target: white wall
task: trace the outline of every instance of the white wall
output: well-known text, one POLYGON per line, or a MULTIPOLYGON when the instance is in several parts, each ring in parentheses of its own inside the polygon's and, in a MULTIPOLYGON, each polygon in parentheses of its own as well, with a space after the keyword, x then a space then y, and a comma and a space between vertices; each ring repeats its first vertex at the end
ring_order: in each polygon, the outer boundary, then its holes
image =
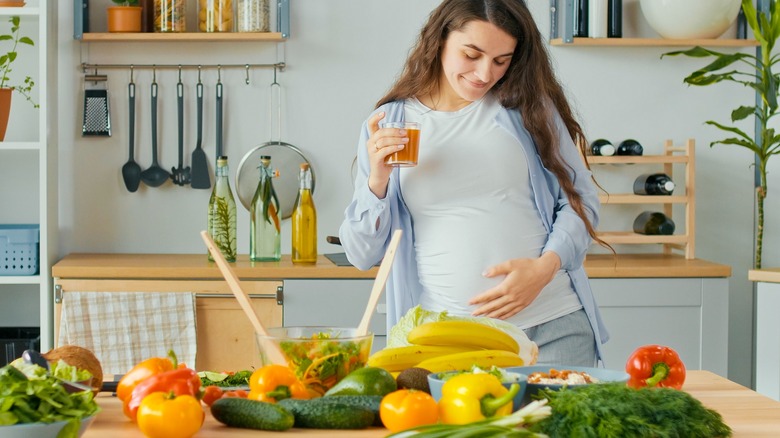
MULTIPOLYGON (((320 252, 339 252, 339 248, 325 243, 325 235, 335 235, 352 192, 350 165, 355 154, 360 124, 398 73, 421 24, 439 0, 392 2, 376 0, 298 0, 291 2, 292 37, 282 45, 255 43, 167 43, 87 44, 72 40, 72 2, 61 2, 59 9, 59 94, 60 134, 54 146, 59 152, 59 255, 81 252, 206 253, 197 233, 204 228, 209 192, 167 184, 159 188, 141 187, 137 193, 126 192, 119 169, 127 159, 127 71, 100 71, 109 75, 113 136, 109 138, 83 138, 80 133, 84 81, 79 63, 194 64, 287 62, 288 68, 278 76, 285 93, 283 139, 303 149, 316 169, 320 252)), ((722 134, 702 122, 711 119, 726 121, 732 107, 753 101, 750 90, 726 85, 701 89, 684 86, 682 78, 702 64, 684 58, 658 58, 670 48, 605 48, 550 47, 557 69, 590 138, 604 137, 616 142, 626 138, 637 138, 650 153, 658 153, 666 138, 681 142, 690 137, 697 140, 697 256, 732 266, 729 328, 730 378, 751 385, 753 292, 746 273, 752 263, 753 191, 750 153, 728 146, 707 147, 722 134)), ((241 69, 221 73, 225 88, 225 149, 234 173, 241 156, 256 145, 269 139, 267 92, 272 78, 270 70, 253 70, 250 85, 245 85, 241 69)), ((168 169, 176 164, 175 71, 157 71, 161 97, 161 164, 168 169)), ((151 75, 150 71, 135 71, 139 95, 136 158, 144 168, 151 163, 148 89, 151 75)), ((780 209, 770 196, 767 225, 765 266, 780 266, 778 218, 780 209)), ((206 85, 205 146, 213 167, 214 150, 214 70, 202 73, 206 85)), ((186 164, 194 145, 194 71, 184 71, 187 101, 186 164)), ((635 1, 625 0, 625 36, 651 36, 635 1)), ((546 1, 529 1, 542 33, 547 35, 549 24, 546 1)), ((248 213, 239 207, 239 253, 248 253, 248 213)), ((289 220, 283 224, 283 253, 290 253, 289 220)), ((780 188, 776 162, 770 188, 780 188)), ((101 3, 92 1, 92 9, 97 11, 101 3)))

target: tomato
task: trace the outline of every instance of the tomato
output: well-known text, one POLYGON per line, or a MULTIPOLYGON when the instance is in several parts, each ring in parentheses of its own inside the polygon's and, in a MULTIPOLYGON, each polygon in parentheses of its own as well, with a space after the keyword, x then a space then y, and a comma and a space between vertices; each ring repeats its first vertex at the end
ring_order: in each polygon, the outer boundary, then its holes
POLYGON ((201 399, 206 405, 210 407, 215 401, 223 397, 223 390, 219 387, 215 385, 211 385, 204 388, 204 391, 201 399))
POLYGON ((244 390, 234 390, 232 391, 226 391, 223 395, 223 397, 232 397, 247 398, 248 396, 248 392, 244 390))
POLYGON ((199 431, 203 423, 205 416, 201 403, 194 396, 188 395, 176 396, 172 394, 163 392, 156 392, 148 395, 143 399, 138 409, 137 422, 140 429, 147 438, 190 438, 199 431))
POLYGON ((425 392, 411 389, 402 389, 390 393, 383 397, 380 406, 380 417, 386 428, 392 432, 396 432, 413 427, 437 423, 439 418, 437 403, 430 394, 425 392))

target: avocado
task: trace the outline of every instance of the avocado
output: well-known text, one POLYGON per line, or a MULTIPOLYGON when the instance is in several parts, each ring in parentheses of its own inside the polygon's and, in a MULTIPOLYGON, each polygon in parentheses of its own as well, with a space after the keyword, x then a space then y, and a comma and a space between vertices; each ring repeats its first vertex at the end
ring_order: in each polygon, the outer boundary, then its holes
POLYGON ((326 392, 324 396, 343 395, 378 395, 383 396, 397 390, 397 386, 396 381, 392 374, 383 368, 375 367, 365 367, 353 371, 326 392))
POLYGON ((430 394, 430 388, 427 376, 432 373, 428 370, 421 368, 413 367, 401 371, 396 378, 397 385, 399 389, 413 389, 423 391, 430 394))

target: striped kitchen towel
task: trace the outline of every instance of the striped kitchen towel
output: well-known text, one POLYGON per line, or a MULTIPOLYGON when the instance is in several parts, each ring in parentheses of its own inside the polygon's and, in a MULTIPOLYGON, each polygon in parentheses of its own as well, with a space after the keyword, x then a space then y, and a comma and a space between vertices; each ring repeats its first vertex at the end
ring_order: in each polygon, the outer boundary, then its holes
POLYGON ((180 361, 194 368, 197 345, 196 330, 195 293, 101 292, 68 292, 63 299, 58 345, 78 345, 93 351, 101 363, 104 374, 125 374, 136 364, 151 357, 165 357, 169 350, 174 350, 180 361))

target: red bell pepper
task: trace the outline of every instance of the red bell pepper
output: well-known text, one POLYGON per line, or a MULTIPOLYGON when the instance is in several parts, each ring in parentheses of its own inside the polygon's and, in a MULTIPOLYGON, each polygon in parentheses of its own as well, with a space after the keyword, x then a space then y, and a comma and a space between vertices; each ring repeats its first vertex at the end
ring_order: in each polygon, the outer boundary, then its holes
POLYGON ((142 381, 134 388, 130 397, 125 402, 124 413, 134 421, 136 421, 137 411, 143 399, 148 395, 155 392, 173 393, 175 396, 188 395, 196 397, 199 395, 201 383, 200 378, 194 370, 187 368, 180 368, 154 375, 142 381))
POLYGON ((669 347, 658 345, 645 345, 635 350, 628 359, 625 368, 630 377, 627 385, 634 388, 651 387, 669 387, 677 389, 681 389, 686 377, 686 368, 676 351, 669 347))

